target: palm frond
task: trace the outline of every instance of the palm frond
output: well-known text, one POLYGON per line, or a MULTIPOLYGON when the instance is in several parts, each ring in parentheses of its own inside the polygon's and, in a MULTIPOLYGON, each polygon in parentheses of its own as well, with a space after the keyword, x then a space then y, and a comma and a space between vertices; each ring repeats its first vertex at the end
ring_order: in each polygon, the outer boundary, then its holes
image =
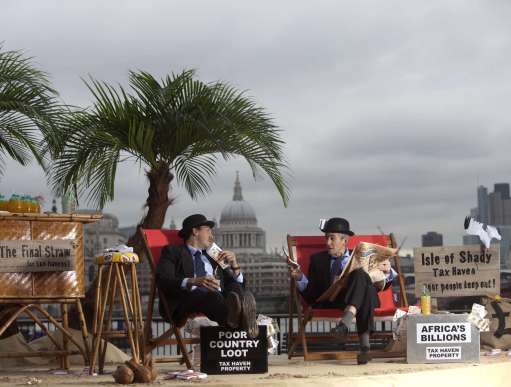
POLYGON ((115 169, 120 161, 120 153, 127 153, 150 170, 159 170, 163 165, 174 171, 177 183, 182 185, 194 200, 211 192, 211 182, 215 175, 218 157, 226 159, 238 156, 244 158, 252 169, 254 177, 265 175, 269 176, 286 206, 289 199, 288 174, 289 169, 284 158, 281 134, 268 114, 244 93, 222 82, 206 83, 196 79, 194 70, 187 70, 158 80, 145 71, 129 72, 130 91, 91 79, 86 84, 94 98, 94 105, 85 111, 70 115, 67 124, 71 135, 53 165, 52 183, 55 190, 64 191, 76 186, 82 194, 88 190, 87 198, 100 207, 114 196, 115 169))
MULTIPOLYGON (((60 117, 65 108, 57 101, 57 92, 51 87, 47 74, 34 67, 32 63, 32 58, 26 57, 20 51, 2 51, 0 45, 0 137, 2 135, 0 153, 8 155, 23 165, 27 164, 33 156, 39 164, 43 166, 44 155, 48 153, 54 154, 60 137, 59 133, 61 121, 60 117)), ((3 165, 0 165, 0 174, 3 170, 3 165)))

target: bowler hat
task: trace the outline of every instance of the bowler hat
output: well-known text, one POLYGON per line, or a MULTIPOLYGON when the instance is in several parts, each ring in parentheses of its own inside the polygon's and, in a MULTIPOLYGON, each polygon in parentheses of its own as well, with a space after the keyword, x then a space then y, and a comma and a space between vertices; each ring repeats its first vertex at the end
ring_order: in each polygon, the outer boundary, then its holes
POLYGON ((334 217, 327 220, 323 227, 321 229, 322 232, 329 233, 339 233, 351 236, 353 236, 354 232, 350 230, 350 226, 348 221, 343 218, 334 217))
POLYGON ((204 215, 200 214, 193 214, 184 219, 182 225, 182 229, 177 234, 182 238, 186 238, 191 230, 198 227, 203 226, 208 226, 212 229, 215 225, 215 222, 207 219, 204 215))

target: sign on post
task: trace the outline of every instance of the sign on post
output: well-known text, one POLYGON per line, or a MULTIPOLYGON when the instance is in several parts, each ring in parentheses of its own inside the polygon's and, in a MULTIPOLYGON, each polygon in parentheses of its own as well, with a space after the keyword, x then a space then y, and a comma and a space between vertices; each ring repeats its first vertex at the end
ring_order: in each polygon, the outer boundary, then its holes
POLYGON ((21 273, 26 272, 70 271, 75 270, 75 255, 74 240, 69 240, 60 239, 58 240, 0 240, 0 272, 6 273, 13 272, 21 273))
POLYGON ((210 374, 232 374, 255 373, 266 373, 268 369, 267 335, 266 326, 259 326, 259 334, 257 338, 253 339, 248 337, 247 332, 239 330, 231 330, 221 327, 201 327, 201 371, 210 374))
POLYGON ((496 244, 483 251, 479 245, 433 247, 414 248, 415 293, 418 297, 422 293, 422 289, 425 285, 433 297, 479 296, 489 293, 500 293, 500 246, 496 244))

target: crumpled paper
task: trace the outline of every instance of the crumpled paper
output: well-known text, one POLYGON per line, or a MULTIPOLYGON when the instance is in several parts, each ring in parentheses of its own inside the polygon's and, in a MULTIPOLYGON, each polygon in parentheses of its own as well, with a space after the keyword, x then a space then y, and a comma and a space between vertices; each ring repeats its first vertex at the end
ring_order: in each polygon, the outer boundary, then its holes
POLYGON ((408 307, 408 311, 404 311, 400 309, 397 309, 393 317, 393 338, 395 341, 407 338, 405 337, 407 332, 406 327, 407 316, 409 315, 420 314, 421 312, 419 307, 412 305, 408 307))
POLYGON ((132 253, 134 252, 133 248, 123 244, 121 244, 115 247, 108 248, 104 250, 105 253, 109 252, 113 252, 128 253, 126 252, 132 253))
POLYGON ((179 379, 180 380, 191 380, 206 379, 208 375, 205 373, 200 372, 192 370, 187 370, 183 371, 169 372, 167 375, 164 379, 165 380, 179 379))
POLYGON ((278 349, 278 341, 274 336, 279 332, 279 328, 276 322, 271 318, 265 315, 259 314, 256 319, 257 325, 261 326, 266 326, 267 328, 268 354, 276 354, 278 349))
MULTIPOLYGON (((203 327, 214 326, 218 326, 217 322, 211 320, 204 316, 200 316, 192 319, 188 319, 183 329, 185 333, 189 333, 191 337, 200 338, 200 328, 203 327)), ((192 364, 196 369, 200 369, 201 355, 201 351, 200 344, 193 344, 192 349, 190 353, 190 359, 192 364)))
POLYGON ((467 321, 472 323, 482 332, 489 332, 490 320, 486 318, 487 312, 484 306, 476 303, 473 303, 471 313, 467 316, 467 321))

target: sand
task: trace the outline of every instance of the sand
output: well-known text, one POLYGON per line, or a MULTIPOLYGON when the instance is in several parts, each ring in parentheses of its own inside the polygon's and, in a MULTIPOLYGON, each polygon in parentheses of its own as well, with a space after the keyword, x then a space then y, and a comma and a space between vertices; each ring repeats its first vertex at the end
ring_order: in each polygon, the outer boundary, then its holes
MULTIPOLYGON (((328 386, 370 387, 375 386, 411 386, 415 387, 424 386, 432 387, 445 385, 454 387, 461 386, 502 387, 511 385, 511 357, 504 354, 497 357, 481 357, 481 364, 445 364, 423 365, 407 364, 402 360, 386 360, 380 359, 364 366, 334 361, 325 361, 305 362, 301 360, 289 360, 284 355, 270 357, 269 373, 265 374, 245 375, 211 375, 205 380, 191 381, 164 380, 165 373, 184 369, 176 364, 158 364, 160 375, 153 386, 178 386, 202 384, 206 386, 328 386)), ((72 368, 70 375, 55 375, 42 368, 0 370, 0 386, 10 386, 29 385, 30 378, 35 378, 41 381, 40 386, 76 387, 85 386, 116 386, 111 375, 88 376, 84 374, 79 376, 81 368, 72 368)), ((115 367, 108 367, 107 370, 113 371, 115 367)))

